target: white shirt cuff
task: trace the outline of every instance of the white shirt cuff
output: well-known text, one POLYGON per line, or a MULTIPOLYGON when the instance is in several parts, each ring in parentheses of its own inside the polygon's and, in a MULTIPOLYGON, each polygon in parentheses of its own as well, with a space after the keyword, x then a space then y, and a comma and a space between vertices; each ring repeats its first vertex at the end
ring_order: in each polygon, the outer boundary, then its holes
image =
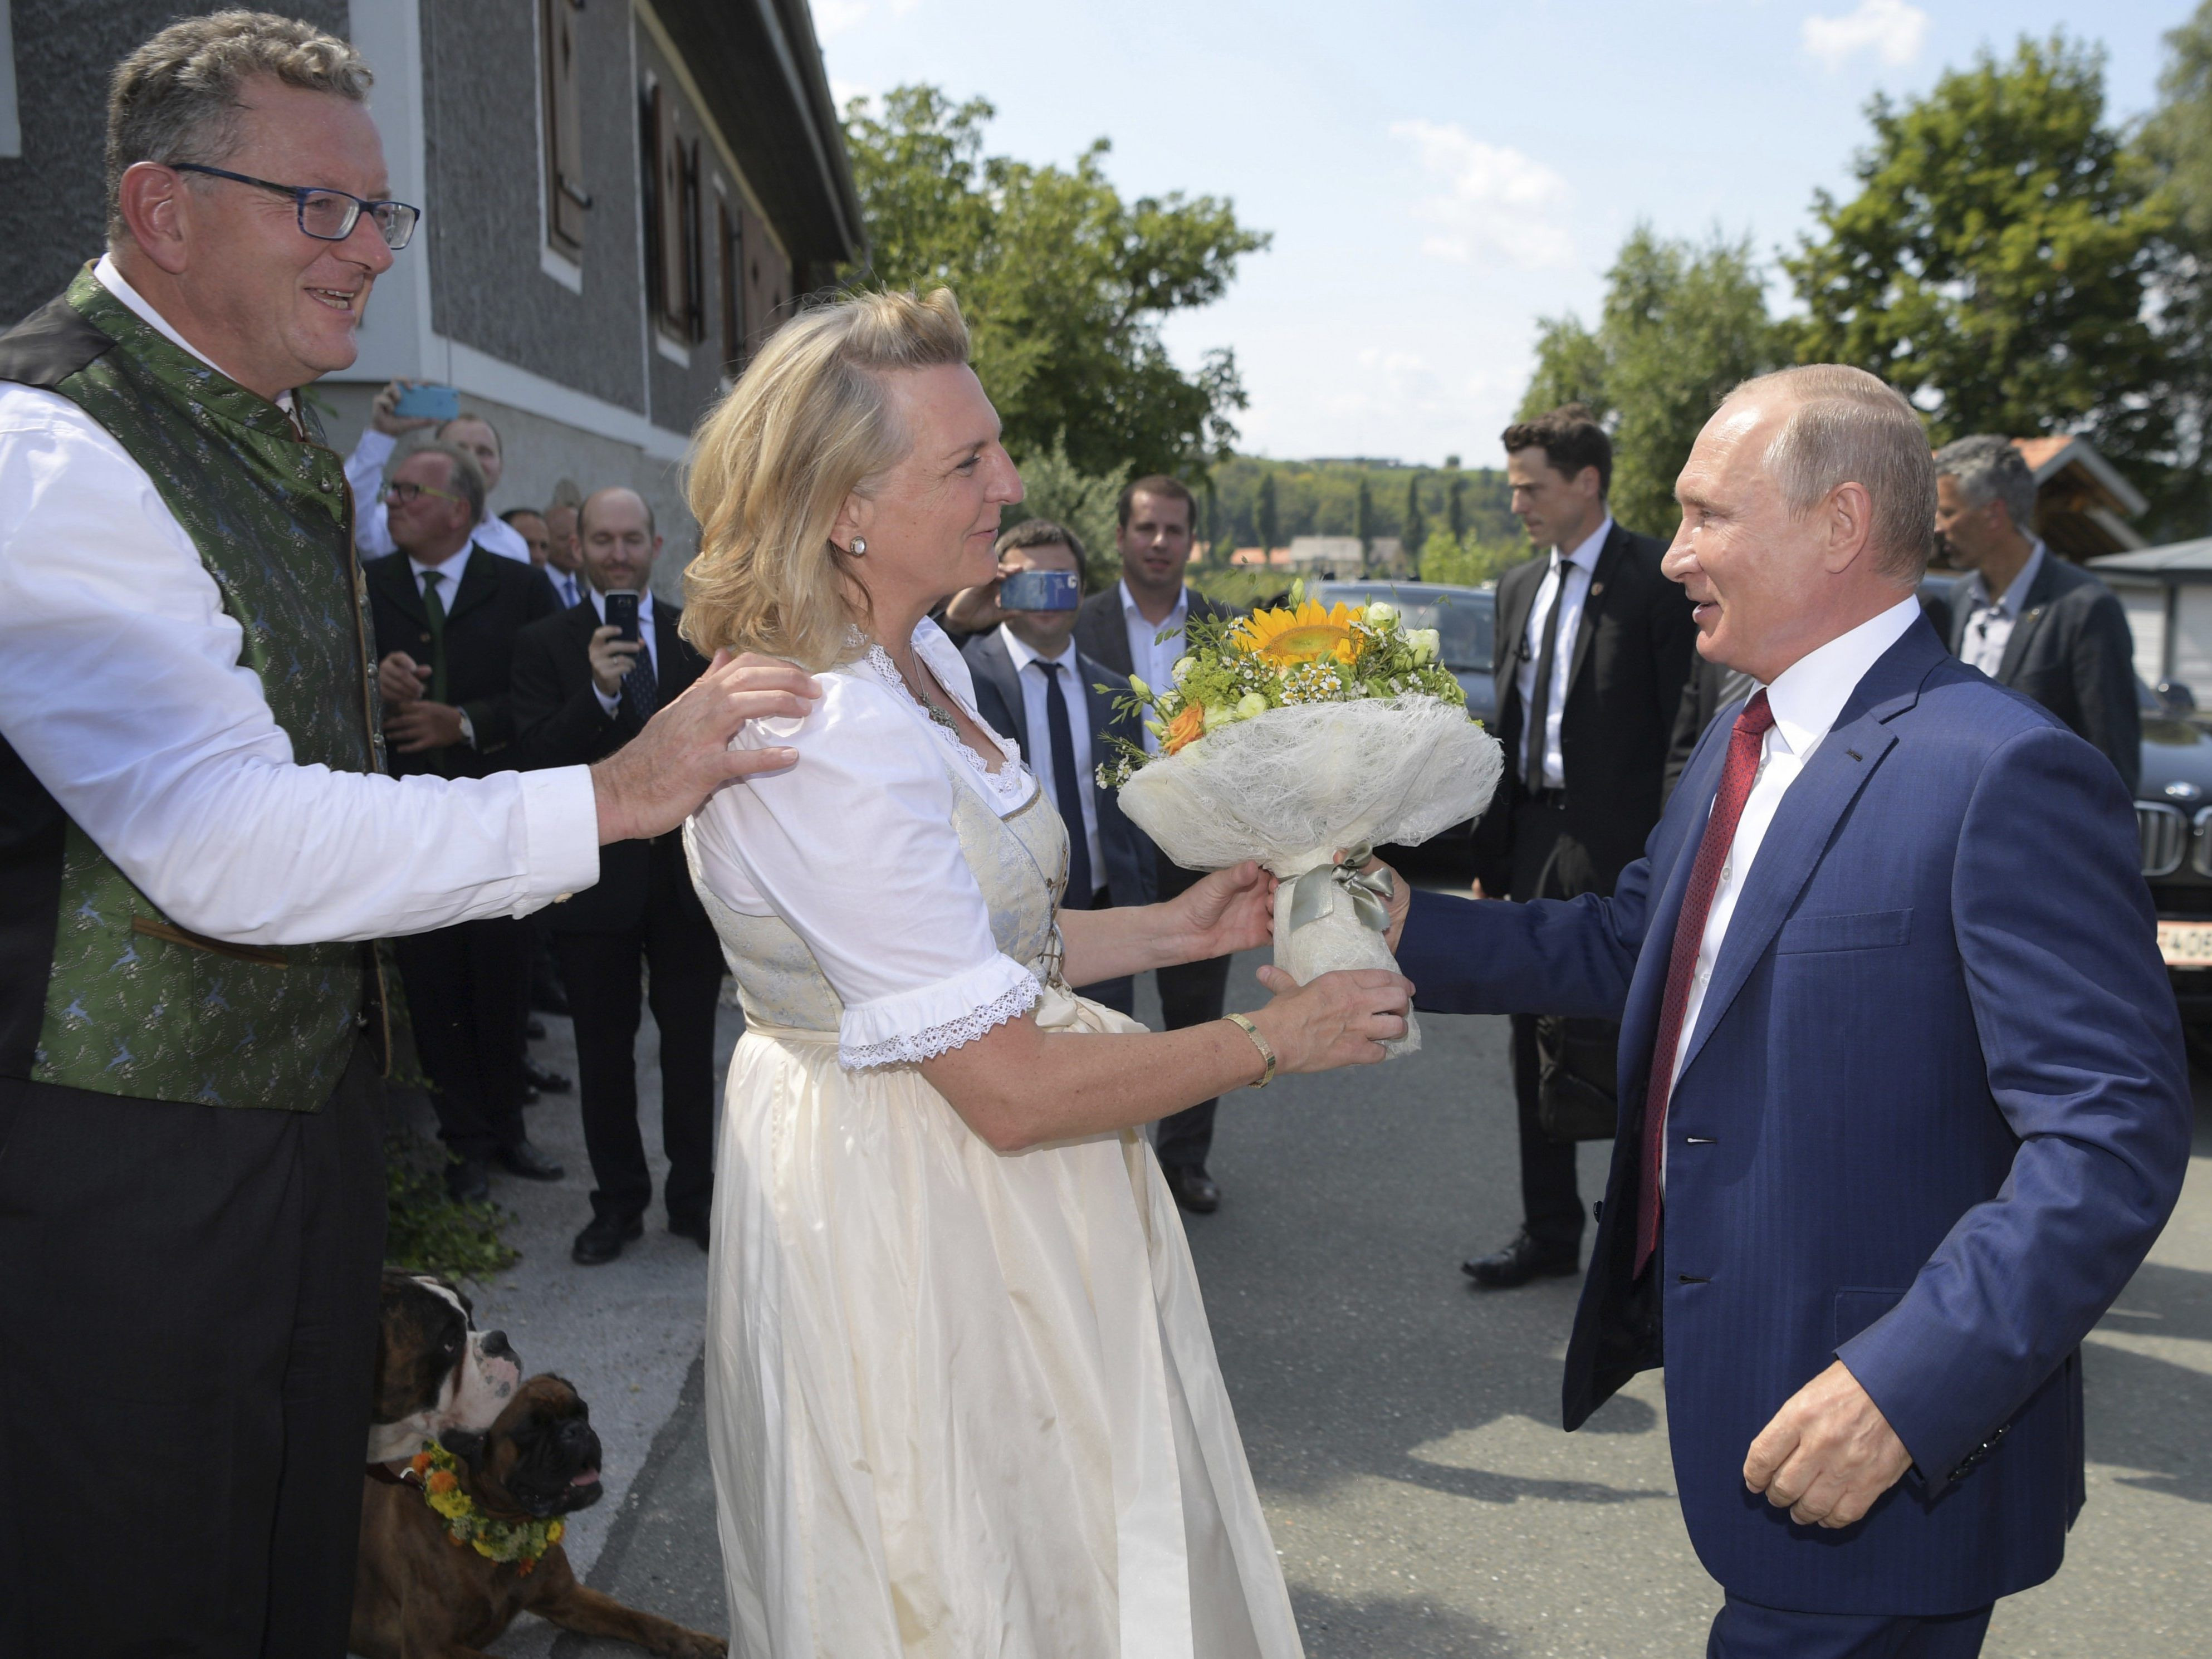
POLYGON ((515 774, 520 789, 527 848, 527 890, 514 913, 519 918, 597 884, 600 875, 599 831, 595 790, 588 766, 574 766, 515 774))
POLYGON ((987 1035, 993 1029, 1026 1012, 1039 1000, 1040 984, 1030 970, 1000 952, 973 969, 943 981, 845 1008, 840 1023, 840 1063, 851 1070, 890 1064, 909 1064, 936 1057, 987 1035))
POLYGON ((600 689, 595 678, 591 684, 593 693, 604 713, 611 719, 617 715, 620 705, 618 696, 611 696, 600 689))
POLYGON ((371 426, 364 428, 349 457, 347 470, 350 474, 358 468, 373 469, 380 472, 397 447, 398 439, 371 426))

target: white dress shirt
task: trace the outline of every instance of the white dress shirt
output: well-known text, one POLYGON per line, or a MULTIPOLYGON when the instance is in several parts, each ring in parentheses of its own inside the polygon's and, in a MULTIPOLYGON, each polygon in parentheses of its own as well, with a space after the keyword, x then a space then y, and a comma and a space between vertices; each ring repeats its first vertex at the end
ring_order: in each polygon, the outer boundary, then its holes
POLYGON ((1553 603, 1561 607, 1553 665, 1543 718, 1544 788, 1563 788, 1565 783, 1560 737, 1576 638, 1596 563, 1614 522, 1608 514, 1591 535, 1565 556, 1556 545, 1552 550, 1550 567, 1539 586, 1528 617, 1516 680, 1523 716, 1521 755, 1529 753, 1536 711, 1532 708, 1540 653, 1553 603))
POLYGON ((1922 614, 1917 595, 1909 595, 1891 608, 1809 653, 1782 673, 1765 690, 1775 721, 1765 735, 1758 773, 1744 806, 1706 921, 1674 1060, 1673 1079, 1678 1079, 1697 1027, 1704 998, 1735 908, 1784 796, 1804 769, 1865 674, 1906 632, 1922 614))
MULTIPOLYGON (((387 507, 383 498, 385 470, 399 441, 372 426, 365 428, 344 463, 345 474, 354 494, 356 512, 355 540, 359 556, 364 560, 395 551, 387 521, 387 507)), ((528 544, 514 528, 492 513, 488 504, 473 532, 476 542, 495 554, 526 563, 532 562, 528 544)))
MULTIPOLYGON (((1077 647, 1071 638, 1060 656, 1048 659, 1060 665, 1059 680, 1067 710, 1077 787, 1082 804, 1083 824, 1094 890, 1106 886, 1106 872, 1100 844, 1093 780, 1094 768, 1086 691, 1079 669, 1077 647)), ((1053 676, 1046 671, 1045 659, 1003 623, 999 631, 1020 680, 1030 763, 1049 799, 1059 801, 1048 715, 1048 689, 1053 676)))
MULTIPOLYGON (((252 671, 240 664, 241 634, 193 544, 146 474, 113 437, 66 398, 19 385, 0 384, 0 732, 68 813, 149 897, 183 927, 215 937, 257 945, 331 942, 414 933, 480 917, 524 915, 599 878, 597 811, 588 769, 579 767, 460 781, 422 775, 403 780, 299 765, 252 671)), ((174 338, 143 299, 109 282, 105 259, 94 274, 132 310, 174 338)))
MULTIPOLYGON (((459 592, 473 546, 466 544, 442 564, 431 566, 409 555, 410 569, 418 594, 424 594, 427 606, 428 579, 434 574, 439 578, 438 598, 442 612, 449 612, 459 592)), ((471 719, 465 708, 459 711, 459 719, 464 744, 474 748, 476 741, 471 719)))
MULTIPOLYGON (((653 668, 658 682, 658 666, 653 653, 654 629, 652 594, 649 588, 639 590, 638 618, 641 651, 635 661, 642 661, 653 668)), ((592 681, 592 692, 605 713, 611 719, 617 714, 620 704, 619 691, 611 696, 601 690, 595 677, 592 681)), ((599 616, 600 626, 606 625, 605 597, 586 580, 579 584, 585 597, 589 599, 599 616)))
MULTIPOLYGON (((1184 634, 1188 611, 1188 589, 1180 590, 1173 610, 1164 623, 1153 623, 1144 616, 1125 580, 1117 584, 1126 628, 1133 672, 1157 691, 1173 684, 1172 667, 1186 651, 1184 634)), ((1144 745, 1150 753, 1159 754, 1162 743, 1148 727, 1143 731, 1144 745)))
POLYGON ((1966 591, 1969 611, 1960 651, 1962 659, 1995 678, 2024 605, 2027 593, 2042 567, 2045 556, 2045 544, 2034 540, 2030 556, 2001 597, 1991 600, 1984 576, 1978 570, 1969 578, 1966 591))

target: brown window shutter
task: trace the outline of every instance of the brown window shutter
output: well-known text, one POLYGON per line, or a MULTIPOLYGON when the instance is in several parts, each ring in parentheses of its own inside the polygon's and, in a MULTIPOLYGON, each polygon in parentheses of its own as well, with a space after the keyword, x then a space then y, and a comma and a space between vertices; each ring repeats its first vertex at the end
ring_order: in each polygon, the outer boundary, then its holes
POLYGON ((576 34, 584 0, 541 0, 541 39, 543 43, 548 237, 555 249, 572 256, 580 254, 591 198, 584 183, 581 127, 580 53, 576 34))

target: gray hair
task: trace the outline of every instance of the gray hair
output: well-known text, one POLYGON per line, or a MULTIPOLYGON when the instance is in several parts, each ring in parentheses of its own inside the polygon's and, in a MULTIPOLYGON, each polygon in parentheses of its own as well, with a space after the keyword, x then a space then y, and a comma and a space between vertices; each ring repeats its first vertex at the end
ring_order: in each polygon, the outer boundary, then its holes
POLYGON ((433 453, 447 459, 451 465, 447 489, 458 492, 467 503, 472 525, 483 520, 487 494, 484 475, 476 456, 461 447, 441 441, 432 441, 419 445, 400 459, 408 459, 422 453, 433 453))
POLYGON ((1773 389, 1796 400, 1765 457, 1793 517, 1808 514, 1845 483, 1857 483, 1868 491, 1872 505, 1871 544, 1879 554, 1878 569, 1903 585, 1917 584, 1931 557, 1936 496, 1935 466, 1921 418, 1902 394, 1864 369, 1822 363, 1784 369, 1745 381, 1730 392, 1730 398, 1773 389))
POLYGON ((264 12, 228 9, 174 22, 147 40, 118 65, 110 83, 106 166, 110 239, 118 241, 129 233, 120 210, 120 185, 126 170, 138 163, 217 165, 237 148, 244 87, 254 78, 267 77, 299 88, 364 101, 374 77, 367 64, 349 43, 301 22, 264 12))
POLYGON ((2003 504, 2014 529, 2024 536, 2033 535, 2039 486, 2023 453, 2008 438, 1993 434, 1977 434, 1956 441, 1935 453, 1934 464, 1938 477, 1949 476, 1957 478, 1959 490, 1968 507, 1981 507, 1994 500, 2003 504))

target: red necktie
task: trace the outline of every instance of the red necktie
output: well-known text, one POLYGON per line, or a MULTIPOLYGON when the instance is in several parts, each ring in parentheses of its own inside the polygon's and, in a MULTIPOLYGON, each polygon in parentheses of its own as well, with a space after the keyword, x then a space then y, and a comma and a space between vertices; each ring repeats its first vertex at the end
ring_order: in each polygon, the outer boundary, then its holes
POLYGON ((1721 781, 1690 877, 1675 930, 1647 1090, 1635 1273, 1640 1277, 1658 1245, 1660 1230, 1665 1123, 1685 1016, 1708 918, 1742 812, 1758 772, 1764 737, 1775 722, 1763 688, 1752 696, 1733 726, 1721 781))

